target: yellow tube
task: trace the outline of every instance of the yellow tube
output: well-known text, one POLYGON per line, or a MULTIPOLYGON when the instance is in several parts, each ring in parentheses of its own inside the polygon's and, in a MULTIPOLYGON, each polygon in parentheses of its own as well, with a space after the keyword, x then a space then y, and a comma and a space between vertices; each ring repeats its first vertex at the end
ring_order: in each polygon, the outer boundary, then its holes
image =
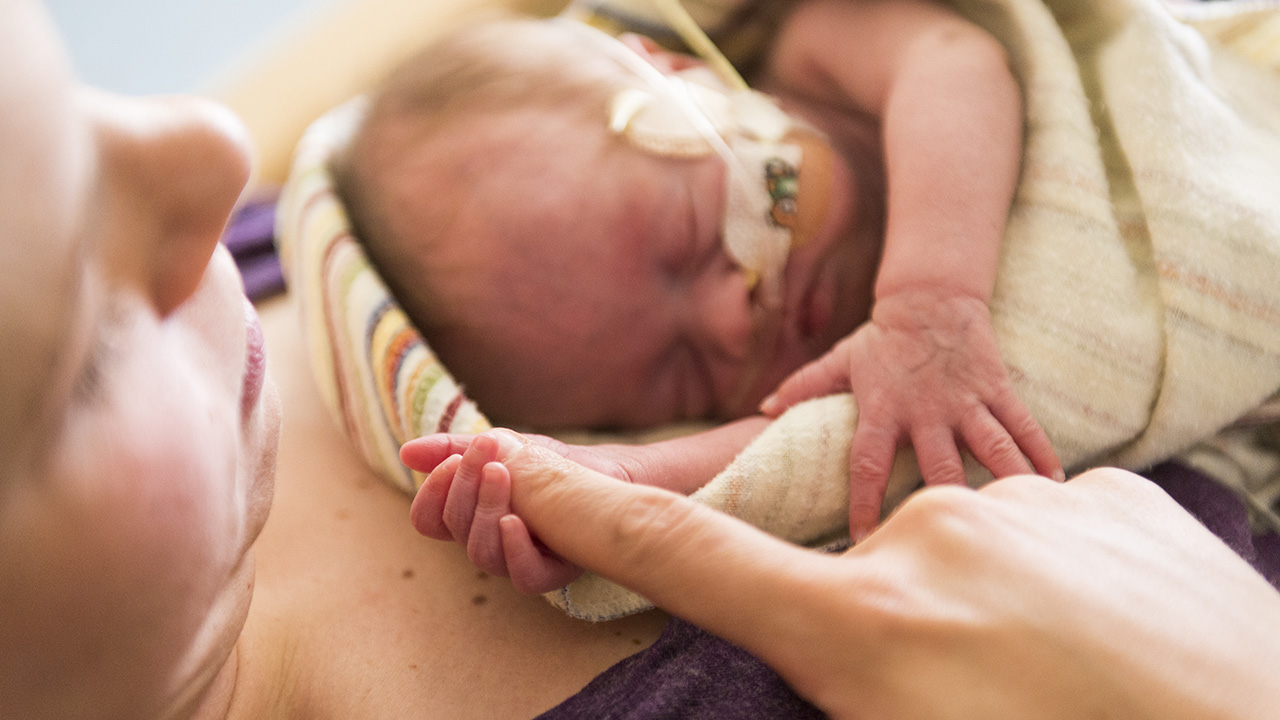
POLYGON ((666 21, 688 46, 711 67, 730 88, 736 90, 748 90, 747 83, 681 4, 679 0, 652 0, 666 21))

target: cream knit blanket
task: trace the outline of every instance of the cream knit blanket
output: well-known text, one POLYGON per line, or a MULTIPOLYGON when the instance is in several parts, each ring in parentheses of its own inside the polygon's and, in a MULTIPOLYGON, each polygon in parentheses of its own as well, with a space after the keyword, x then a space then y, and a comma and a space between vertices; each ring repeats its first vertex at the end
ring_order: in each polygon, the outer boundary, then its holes
MULTIPOLYGON (((992 308, 993 323, 1016 389, 1045 429, 1068 469, 1103 464, 1142 469, 1216 436, 1280 390, 1280 73, 1280 8, 1271 3, 1178 9, 1182 22, 1159 0, 955 0, 955 7, 1003 41, 1023 89, 1026 114, 1024 164, 1006 235, 992 308)), ((848 446, 857 411, 849 396, 837 396, 793 407, 695 497, 798 544, 823 544, 846 530, 848 446)), ((599 621, 648 608, 646 600, 589 574, 548 597, 570 614, 599 621)), ((917 469, 905 452, 895 470, 885 508, 891 508, 918 484, 917 469)), ((976 468, 969 478, 974 485, 990 479, 976 468)))

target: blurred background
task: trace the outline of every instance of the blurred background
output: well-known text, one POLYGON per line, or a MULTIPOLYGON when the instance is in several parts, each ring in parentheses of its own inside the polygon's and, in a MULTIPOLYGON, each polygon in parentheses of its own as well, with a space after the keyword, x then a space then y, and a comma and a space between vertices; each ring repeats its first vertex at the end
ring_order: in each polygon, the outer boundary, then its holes
POLYGON ((325 0, 44 0, 69 47, 80 77, 89 83, 115 92, 141 94, 199 91, 211 86, 232 66, 251 57, 267 37, 277 34, 329 3, 325 0))
POLYGON ((298 138, 313 120, 336 105, 368 89, 397 64, 478 11, 477 7, 498 6, 542 14, 557 12, 567 0, 43 0, 66 43, 80 78, 90 85, 127 95, 197 92, 218 100, 239 115, 249 132, 256 156, 251 189, 272 192, 286 180, 298 138))

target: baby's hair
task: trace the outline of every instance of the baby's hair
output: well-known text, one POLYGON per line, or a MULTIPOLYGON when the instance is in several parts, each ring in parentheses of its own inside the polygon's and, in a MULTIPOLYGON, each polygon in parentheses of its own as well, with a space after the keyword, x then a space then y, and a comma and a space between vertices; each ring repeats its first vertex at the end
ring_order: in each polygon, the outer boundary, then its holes
MULTIPOLYGON (((581 33, 585 31, 563 22, 499 16, 466 25, 404 62, 371 93, 366 113, 345 149, 335 155, 330 167, 338 193, 347 210, 352 227, 395 296, 424 334, 444 318, 432 318, 426 309, 437 307, 428 286, 429 268, 422 267, 423 245, 435 241, 430 236, 407 238, 388 222, 386 171, 411 148, 433 138, 470 132, 487 120, 523 108, 548 108, 604 126, 612 96, 633 80, 581 33)), ((415 228, 415 232, 429 233, 449 227, 454 207, 433 208, 432 228, 415 228)))

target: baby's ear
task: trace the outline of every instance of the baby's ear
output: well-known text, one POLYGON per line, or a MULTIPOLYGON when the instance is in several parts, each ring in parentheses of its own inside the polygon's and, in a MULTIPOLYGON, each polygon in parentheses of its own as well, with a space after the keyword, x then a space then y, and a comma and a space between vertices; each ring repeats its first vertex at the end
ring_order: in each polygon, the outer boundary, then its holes
POLYGON ((664 74, 676 72, 703 64, 700 60, 688 55, 671 51, 661 46, 650 37, 634 33, 624 33, 618 37, 621 42, 639 55, 664 74))

